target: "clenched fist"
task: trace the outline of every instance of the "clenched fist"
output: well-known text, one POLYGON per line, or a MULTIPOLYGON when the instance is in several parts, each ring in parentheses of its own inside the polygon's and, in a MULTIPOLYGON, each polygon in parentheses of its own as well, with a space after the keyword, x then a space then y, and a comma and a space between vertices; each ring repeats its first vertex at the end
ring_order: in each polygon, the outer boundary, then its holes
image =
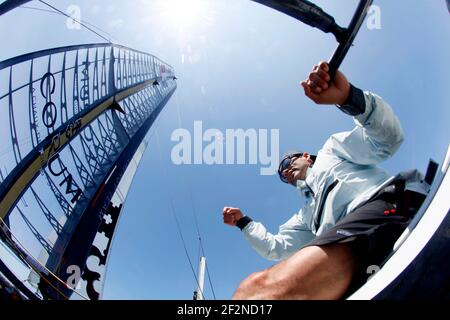
POLYGON ((327 62, 322 61, 318 65, 314 66, 307 79, 301 82, 301 84, 304 89, 305 95, 317 104, 334 104, 343 105, 346 101, 350 93, 350 84, 344 75, 338 70, 332 83, 329 73, 329 67, 327 62))
POLYGON ((237 221, 243 217, 244 216, 239 208, 228 207, 224 207, 223 210, 223 220, 225 224, 232 226, 236 226, 237 221))

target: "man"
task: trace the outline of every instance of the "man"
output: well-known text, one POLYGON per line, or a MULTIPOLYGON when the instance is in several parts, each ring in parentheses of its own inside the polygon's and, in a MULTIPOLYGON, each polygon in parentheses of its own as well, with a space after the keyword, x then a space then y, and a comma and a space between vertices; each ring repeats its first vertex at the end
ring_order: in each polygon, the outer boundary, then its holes
POLYGON ((421 185, 422 177, 416 170, 392 177, 376 165, 394 154, 404 140, 400 123, 390 107, 379 97, 369 92, 364 92, 350 84, 344 75, 338 71, 332 83, 328 73, 329 67, 325 61, 314 67, 307 80, 301 83, 306 96, 318 104, 335 104, 342 111, 354 117, 356 126, 352 131, 333 134, 315 157, 306 152, 289 153, 282 159, 278 172, 281 180, 299 188, 306 201, 302 209, 279 228, 279 234, 270 234, 263 225, 244 215, 239 208, 225 207, 223 211, 224 223, 241 229, 246 239, 259 254, 269 260, 283 260, 269 269, 253 274, 242 282, 234 295, 233 299, 340 299, 355 286, 360 286, 367 278, 367 266, 382 264, 396 240, 407 225, 420 205, 428 186, 421 185), (409 190, 414 185, 414 192, 409 190))

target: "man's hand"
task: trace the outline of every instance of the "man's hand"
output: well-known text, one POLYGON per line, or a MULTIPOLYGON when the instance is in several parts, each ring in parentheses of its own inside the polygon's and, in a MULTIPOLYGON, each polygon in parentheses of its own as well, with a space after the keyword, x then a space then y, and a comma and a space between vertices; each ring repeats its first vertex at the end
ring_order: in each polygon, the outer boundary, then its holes
POLYGON ((236 226, 237 221, 243 217, 244 216, 239 208, 228 207, 224 207, 223 212, 223 220, 225 224, 232 226, 236 226))
POLYGON ((329 67, 327 62, 322 61, 317 66, 316 64, 306 80, 301 82, 305 92, 305 95, 318 104, 334 104, 343 105, 346 101, 350 92, 350 84, 344 75, 338 70, 332 83, 330 82, 329 67))

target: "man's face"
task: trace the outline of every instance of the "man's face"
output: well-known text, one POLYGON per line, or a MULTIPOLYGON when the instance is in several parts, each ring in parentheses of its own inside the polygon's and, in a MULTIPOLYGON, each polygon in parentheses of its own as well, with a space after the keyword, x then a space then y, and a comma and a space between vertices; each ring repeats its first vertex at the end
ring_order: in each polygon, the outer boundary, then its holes
POLYGON ((307 169, 313 164, 313 160, 310 157, 309 153, 305 152, 302 156, 292 158, 290 163, 288 167, 284 170, 283 170, 282 174, 287 180, 291 184, 295 186, 298 180, 305 180, 306 176, 307 169))

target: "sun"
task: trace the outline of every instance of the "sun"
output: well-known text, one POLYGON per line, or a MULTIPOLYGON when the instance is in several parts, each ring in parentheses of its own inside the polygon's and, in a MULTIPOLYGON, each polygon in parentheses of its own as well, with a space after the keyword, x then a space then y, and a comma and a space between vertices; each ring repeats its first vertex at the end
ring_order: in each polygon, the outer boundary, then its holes
POLYGON ((190 29, 194 28, 197 23, 201 22, 207 15, 207 0, 159 0, 159 9, 161 13, 162 17, 165 21, 178 29, 190 29))

